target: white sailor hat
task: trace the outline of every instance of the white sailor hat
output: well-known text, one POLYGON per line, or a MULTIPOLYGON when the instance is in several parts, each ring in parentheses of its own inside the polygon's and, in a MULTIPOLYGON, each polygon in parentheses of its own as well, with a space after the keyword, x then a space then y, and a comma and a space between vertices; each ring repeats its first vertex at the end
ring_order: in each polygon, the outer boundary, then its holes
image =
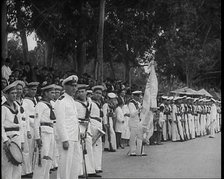
POLYGON ((116 94, 111 92, 112 93, 108 93, 108 97, 112 99, 117 97, 117 95, 116 94))
POLYGON ((36 87, 39 85, 39 82, 29 82, 31 83, 27 83, 27 87, 29 88, 36 87))
POLYGON ((14 82, 5 87, 2 91, 5 93, 9 93, 11 90, 15 89, 18 83, 16 82, 18 81, 14 81, 14 82))
POLYGON ((218 102, 213 98, 209 99, 214 102, 218 102))
POLYGON ((105 87, 102 85, 95 85, 97 86, 93 86, 92 89, 94 91, 99 90, 103 90, 101 91, 105 90, 105 87))
POLYGON ((171 96, 166 99, 168 100, 173 100, 174 98, 175 97, 171 96))
POLYGON ((76 75, 72 75, 68 77, 62 81, 62 86, 71 84, 72 83, 77 83, 78 79, 78 77, 76 75))
POLYGON ((63 88, 64 87, 58 86, 60 85, 55 85, 55 90, 61 91, 63 88))
POLYGON ((137 95, 142 94, 142 91, 136 90, 138 91, 133 91, 132 94, 137 95))
POLYGON ((164 107, 166 106, 162 103, 162 105, 161 103, 159 107, 164 107))
POLYGON ((175 101, 179 99, 181 98, 177 96, 176 96, 172 99, 175 101))
POLYGON ((46 84, 42 86, 41 90, 44 90, 42 91, 47 90, 51 90, 55 89, 55 84, 46 84))
POLYGON ((168 96, 161 96, 161 98, 167 100, 168 96))
POLYGON ((78 90, 85 89, 87 89, 89 86, 90 85, 82 84, 77 84, 78 90))
POLYGON ((194 102, 198 101, 200 99, 198 98, 194 98, 194 102))
POLYGON ((87 94, 92 94, 94 92, 91 90, 87 90, 87 94))
POLYGON ((17 85, 20 85, 24 88, 26 86, 24 82, 20 80, 16 80, 15 82, 17 82, 17 85))

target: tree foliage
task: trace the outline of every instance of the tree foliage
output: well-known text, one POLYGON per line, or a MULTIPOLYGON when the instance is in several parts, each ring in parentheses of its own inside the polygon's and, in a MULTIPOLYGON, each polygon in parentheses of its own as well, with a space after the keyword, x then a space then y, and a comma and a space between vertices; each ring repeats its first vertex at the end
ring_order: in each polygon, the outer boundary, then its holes
MULTIPOLYGON (((153 52, 155 50, 155 59, 158 65, 158 74, 162 80, 167 80, 170 86, 179 80, 185 83, 189 86, 200 85, 206 85, 209 83, 208 78, 215 71, 221 71, 221 0, 183 0, 179 1, 175 0, 106 0, 104 38, 104 61, 109 63, 113 70, 113 62, 119 62, 125 65, 126 81, 129 77, 129 72, 132 66, 139 66, 139 59, 143 59, 143 55, 145 51, 153 52)), ((100 0, 47 0, 43 1, 31 0, 20 0, 22 9, 21 17, 23 26, 27 31, 34 30, 41 41, 46 43, 47 62, 52 62, 52 59, 68 59, 72 58, 76 68, 80 74, 83 72, 83 66, 88 63, 90 59, 97 59, 97 37, 99 20, 100 0)), ((8 0, 8 29, 10 33, 17 28, 17 20, 15 8, 15 1, 8 0)), ((220 86, 220 77, 216 77, 213 85, 220 86)))

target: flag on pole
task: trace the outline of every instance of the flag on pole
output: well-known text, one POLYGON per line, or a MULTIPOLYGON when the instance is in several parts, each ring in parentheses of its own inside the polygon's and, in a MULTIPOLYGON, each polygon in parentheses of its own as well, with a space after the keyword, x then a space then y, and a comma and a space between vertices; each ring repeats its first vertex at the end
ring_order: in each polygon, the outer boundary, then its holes
POLYGON ((153 109, 157 108, 157 102, 158 86, 158 82, 157 77, 155 71, 155 62, 153 59, 149 64, 148 66, 149 74, 150 72, 149 77, 146 84, 145 91, 144 95, 143 100, 142 110, 140 114, 141 124, 140 122, 142 129, 142 137, 148 139, 152 136, 154 130, 153 123, 153 109))

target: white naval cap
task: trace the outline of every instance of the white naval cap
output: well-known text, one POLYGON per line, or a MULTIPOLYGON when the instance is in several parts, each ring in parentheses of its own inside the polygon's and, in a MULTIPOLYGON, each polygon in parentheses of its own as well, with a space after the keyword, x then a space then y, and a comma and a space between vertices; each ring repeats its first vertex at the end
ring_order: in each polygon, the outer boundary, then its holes
POLYGON ((171 96, 166 99, 168 100, 173 100, 174 98, 175 97, 171 96))
POLYGON ((14 82, 5 87, 2 91, 5 93, 9 93, 11 90, 15 89, 18 83, 16 82, 18 81, 14 81, 14 82))
POLYGON ((134 91, 131 93, 135 95, 142 94, 142 91, 136 90, 137 91, 134 91))
POLYGON ((93 86, 92 89, 94 91, 99 90, 104 91, 105 89, 106 88, 102 85, 95 85, 97 86, 93 86))
POLYGON ((195 102, 199 100, 199 98, 194 98, 194 101, 192 102, 195 102))
POLYGON ((27 83, 27 87, 29 88, 36 87, 39 85, 39 82, 29 82, 31 83, 27 83))
POLYGON ((61 91, 63 88, 62 86, 56 85, 55 86, 55 90, 61 91))
POLYGON ((169 97, 167 96, 161 96, 162 99, 167 99, 169 97))
POLYGON ((23 88, 27 85, 24 84, 26 83, 20 80, 16 80, 15 82, 17 82, 17 85, 21 85, 23 88))
POLYGON ((87 89, 89 86, 90 85, 82 84, 77 84, 78 90, 85 89, 87 89))
POLYGON ((117 97, 117 95, 116 94, 111 92, 112 93, 108 93, 108 97, 112 99, 117 97))
POLYGON ((46 90, 54 90, 55 88, 55 84, 45 84, 41 87, 41 91, 42 89, 43 91, 46 90))
POLYGON ((68 77, 62 81, 62 86, 69 85, 71 83, 75 83, 73 82, 77 83, 78 79, 79 78, 75 75, 72 75, 68 77))
POLYGON ((94 92, 91 90, 87 90, 87 94, 92 94, 94 92))
POLYGON ((209 99, 214 102, 218 102, 213 98, 209 99))

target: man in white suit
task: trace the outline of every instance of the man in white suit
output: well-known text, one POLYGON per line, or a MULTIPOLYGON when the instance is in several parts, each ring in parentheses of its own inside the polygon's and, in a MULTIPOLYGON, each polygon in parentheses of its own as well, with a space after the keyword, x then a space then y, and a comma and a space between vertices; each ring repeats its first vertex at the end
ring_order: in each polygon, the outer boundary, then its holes
POLYGON ((59 164, 58 168, 60 175, 60 179, 73 179, 77 178, 80 170, 81 164, 81 155, 80 144, 79 127, 78 116, 76 107, 76 103, 73 97, 77 90, 77 84, 78 78, 76 75, 72 75, 67 78, 63 80, 62 85, 64 86, 65 92, 56 102, 55 104, 56 126, 59 144, 58 146, 59 152, 59 164))

